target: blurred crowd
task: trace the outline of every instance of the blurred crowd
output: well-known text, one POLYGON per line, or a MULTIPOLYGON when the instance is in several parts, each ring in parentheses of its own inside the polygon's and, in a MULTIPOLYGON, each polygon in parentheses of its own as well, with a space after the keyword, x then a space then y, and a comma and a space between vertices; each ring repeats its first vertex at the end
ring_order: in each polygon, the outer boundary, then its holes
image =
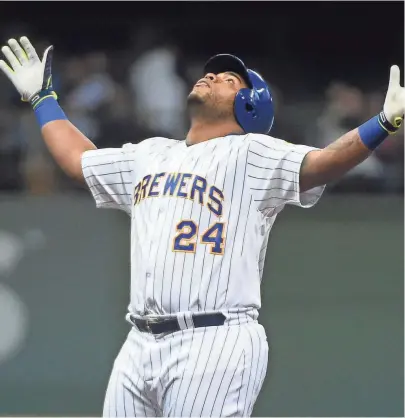
MULTIPOLYGON (((145 28, 141 43, 134 41, 130 50, 122 50, 107 54, 101 50, 75 56, 58 53, 53 66, 53 83, 61 104, 69 119, 100 148, 120 146, 128 142, 136 143, 148 137, 161 136, 182 139, 187 131, 186 97, 192 85, 202 74, 203 61, 192 57, 185 57, 168 38, 163 41, 145 28)), ((21 102, 11 83, 0 73, 0 182, 0 191, 42 194, 81 188, 68 179, 54 163, 42 141, 33 113, 29 106, 21 102)), ((332 81, 324 94, 310 100, 284 95, 281 86, 271 85, 276 102, 276 119, 272 135, 292 142, 324 147, 344 133, 360 124, 380 111, 384 100, 384 92, 376 91, 367 92, 341 81, 332 81)), ((329 191, 403 193, 403 154, 404 134, 403 130, 387 139, 370 158, 346 175, 341 181, 329 187, 329 191)), ((266 77, 266 68, 259 69, 266 77)), ((36 47, 42 51, 46 44, 36 47)))

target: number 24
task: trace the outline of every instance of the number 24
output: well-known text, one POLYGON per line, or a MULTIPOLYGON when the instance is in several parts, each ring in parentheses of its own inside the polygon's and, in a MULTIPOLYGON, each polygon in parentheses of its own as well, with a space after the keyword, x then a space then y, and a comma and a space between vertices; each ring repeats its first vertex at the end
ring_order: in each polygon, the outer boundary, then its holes
MULTIPOLYGON (((178 232, 173 241, 173 251, 178 252, 187 252, 194 253, 196 248, 196 240, 195 238, 198 232, 198 226, 193 220, 183 220, 178 224, 176 228, 178 232)), ((216 255, 224 255, 225 232, 224 223, 218 222, 210 226, 201 237, 201 243, 206 244, 211 246, 210 253, 216 255)))

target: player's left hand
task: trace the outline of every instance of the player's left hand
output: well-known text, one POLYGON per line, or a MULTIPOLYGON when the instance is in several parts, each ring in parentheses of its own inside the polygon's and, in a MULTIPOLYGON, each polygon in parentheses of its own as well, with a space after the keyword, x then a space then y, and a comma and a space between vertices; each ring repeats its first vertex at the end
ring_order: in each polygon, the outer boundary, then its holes
POLYGON ((0 59, 0 68, 13 84, 20 94, 23 101, 31 101, 40 91, 47 91, 51 94, 52 87, 51 78, 51 64, 53 47, 51 46, 45 50, 42 60, 39 58, 35 49, 30 42, 27 37, 22 37, 19 44, 16 39, 10 39, 7 46, 3 46, 1 50, 8 61, 9 65, 4 61, 0 59))
POLYGON ((401 87, 400 82, 400 70, 397 65, 393 65, 390 70, 390 76, 388 88, 385 100, 383 109, 385 115, 387 119, 394 127, 399 128, 403 120, 405 111, 405 87, 401 87))

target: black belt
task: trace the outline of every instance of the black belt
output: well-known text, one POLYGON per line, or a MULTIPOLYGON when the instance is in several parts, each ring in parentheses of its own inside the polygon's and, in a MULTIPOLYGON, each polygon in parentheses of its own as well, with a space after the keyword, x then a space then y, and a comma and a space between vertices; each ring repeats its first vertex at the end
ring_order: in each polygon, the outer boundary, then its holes
MULTIPOLYGON (((182 329, 177 318, 149 318, 145 319, 136 317, 131 315, 130 320, 140 331, 155 334, 167 333, 179 331, 182 329)), ((192 315, 193 328, 216 326, 220 326, 224 324, 226 318, 224 314, 220 313, 214 313, 210 314, 198 314, 192 315)))

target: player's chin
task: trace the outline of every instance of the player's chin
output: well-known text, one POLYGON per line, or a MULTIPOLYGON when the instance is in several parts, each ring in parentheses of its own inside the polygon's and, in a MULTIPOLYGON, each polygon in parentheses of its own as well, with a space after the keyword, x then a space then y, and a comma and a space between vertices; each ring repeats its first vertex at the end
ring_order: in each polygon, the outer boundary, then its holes
POLYGON ((205 102, 204 98, 206 95, 197 90, 195 90, 193 89, 190 93, 187 99, 189 104, 200 104, 205 102))

